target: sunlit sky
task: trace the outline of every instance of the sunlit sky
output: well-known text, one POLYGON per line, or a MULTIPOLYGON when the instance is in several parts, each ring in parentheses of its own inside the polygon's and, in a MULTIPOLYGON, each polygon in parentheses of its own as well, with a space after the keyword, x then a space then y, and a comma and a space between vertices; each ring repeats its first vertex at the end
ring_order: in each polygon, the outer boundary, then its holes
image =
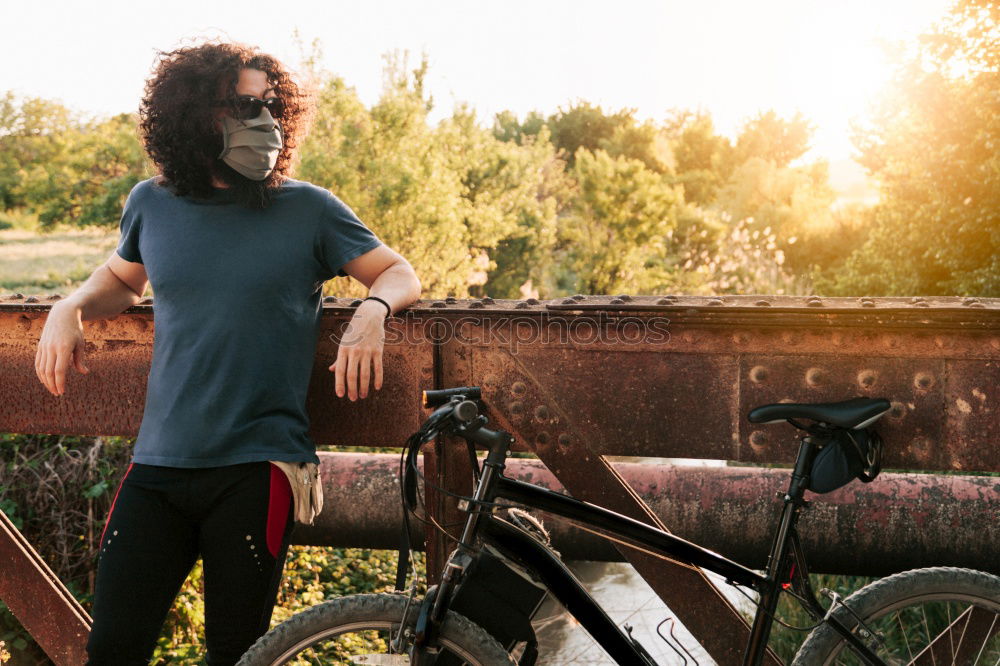
POLYGON ((878 43, 911 39, 947 12, 951 0, 662 0, 658 1, 514 0, 487 3, 474 0, 262 1, 223 2, 179 0, 163 3, 126 1, 60 2, 39 0, 4 4, 1 55, 0 91, 57 99, 81 111, 104 114, 135 110, 156 51, 211 37, 224 37, 257 45, 296 67, 302 52, 292 36, 297 29, 305 45, 319 38, 325 68, 339 75, 369 104, 377 101, 382 83, 383 53, 407 49, 414 65, 425 51, 429 59, 428 87, 436 102, 432 122, 448 114, 457 100, 470 103, 485 126, 499 110, 554 112, 580 98, 610 109, 636 108, 638 118, 662 121, 670 108, 701 108, 711 112, 719 130, 732 137, 743 121, 768 107, 787 117, 800 109, 817 127, 810 156, 838 160, 851 156, 848 119, 865 113, 866 101, 879 90, 890 72, 878 43))

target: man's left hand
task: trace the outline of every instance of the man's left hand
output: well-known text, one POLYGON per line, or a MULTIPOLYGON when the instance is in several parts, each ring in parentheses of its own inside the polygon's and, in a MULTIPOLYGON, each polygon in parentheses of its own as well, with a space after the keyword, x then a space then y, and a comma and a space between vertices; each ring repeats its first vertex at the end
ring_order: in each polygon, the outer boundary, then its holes
POLYGON ((356 401, 359 394, 361 398, 367 397, 374 368, 374 387, 377 391, 382 387, 383 375, 382 360, 385 336, 384 324, 385 320, 385 307, 377 301, 369 300, 360 304, 344 332, 339 347, 336 362, 328 368, 335 373, 335 389, 338 397, 344 397, 345 391, 351 401, 356 401))

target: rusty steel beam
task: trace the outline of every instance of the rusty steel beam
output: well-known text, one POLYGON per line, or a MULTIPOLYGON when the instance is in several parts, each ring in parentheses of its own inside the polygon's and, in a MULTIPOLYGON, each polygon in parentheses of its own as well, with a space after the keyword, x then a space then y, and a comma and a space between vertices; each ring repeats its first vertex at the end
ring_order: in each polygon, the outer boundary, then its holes
MULTIPOLYGON (((352 310, 352 301, 327 298, 308 401, 312 438, 319 444, 381 445, 401 441, 420 423, 419 390, 434 384, 432 328, 455 343, 449 348, 470 356, 461 382, 483 384, 486 400, 504 389, 482 370, 482 354, 516 356, 543 379, 557 372, 553 390, 574 397, 574 413, 583 415, 587 427, 606 431, 607 454, 707 458, 760 462, 789 462, 795 455, 794 439, 745 423, 745 413, 754 406, 776 400, 823 401, 861 395, 890 397, 894 409, 879 425, 890 444, 887 466, 899 469, 949 469, 973 472, 1000 471, 1000 430, 994 387, 1000 384, 1000 299, 919 298, 835 299, 759 296, 577 296, 564 301, 442 300, 417 302, 387 324, 384 389, 359 402, 333 399, 333 376, 325 368, 335 360, 338 338, 352 310), (627 420, 619 416, 625 407, 634 410, 627 420), (658 342, 652 334, 659 330, 667 332, 658 342), (607 396, 626 396, 625 405, 607 396)), ((33 356, 50 303, 23 297, 0 299, 0 371, 3 377, 0 426, 10 432, 133 435, 138 431, 152 348, 153 298, 112 319, 84 323, 91 374, 69 373, 67 394, 51 397, 34 375, 33 356)))
MULTIPOLYGON (((886 473, 870 484, 855 482, 833 493, 808 496, 814 503, 800 521, 801 540, 815 572, 878 576, 912 568, 931 566, 961 566, 1000 573, 995 547, 1000 538, 1000 477, 886 473)), ((780 506, 776 493, 786 488, 790 470, 752 467, 707 467, 658 463, 614 462, 613 466, 674 533, 752 568, 763 569, 780 506)), ((320 452, 326 507, 313 526, 297 525, 291 537, 296 544, 398 549, 402 516, 397 455, 320 452)), ((568 560, 621 561, 623 556, 607 541, 550 516, 544 521, 552 534, 555 548, 568 560)), ((560 492, 566 489, 540 460, 509 458, 505 475, 560 492)), ((420 527, 411 524, 411 540, 419 549, 423 544, 420 527)))
POLYGON ((0 598, 53 662, 60 666, 75 666, 87 662, 86 643, 92 621, 88 614, 4 513, 0 512, 0 598))

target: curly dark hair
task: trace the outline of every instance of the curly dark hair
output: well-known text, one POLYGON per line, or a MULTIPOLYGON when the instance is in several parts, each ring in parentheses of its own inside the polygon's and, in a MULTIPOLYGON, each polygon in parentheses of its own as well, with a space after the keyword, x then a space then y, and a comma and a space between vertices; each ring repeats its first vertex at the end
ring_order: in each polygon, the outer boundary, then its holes
POLYGON ((310 96, 296 84, 287 70, 276 58, 262 53, 255 47, 237 43, 207 43, 159 53, 152 76, 147 80, 139 111, 141 137, 146 150, 168 183, 179 195, 209 196, 212 192, 212 176, 231 184, 238 174, 217 158, 223 147, 223 137, 215 122, 213 109, 219 101, 233 100, 241 69, 258 69, 266 74, 268 83, 283 103, 284 111, 278 120, 282 128, 283 146, 273 170, 266 180, 255 183, 268 191, 278 187, 291 168, 294 150, 305 132, 311 111, 310 96))

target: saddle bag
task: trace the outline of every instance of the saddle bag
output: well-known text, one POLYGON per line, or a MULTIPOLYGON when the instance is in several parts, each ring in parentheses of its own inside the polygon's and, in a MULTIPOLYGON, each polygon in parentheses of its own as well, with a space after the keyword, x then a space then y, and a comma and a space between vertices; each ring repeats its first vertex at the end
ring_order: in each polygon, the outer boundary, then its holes
POLYGON ((856 478, 867 484, 876 478, 881 468, 882 440, 874 430, 867 428, 863 429, 838 429, 828 436, 824 445, 814 458, 808 488, 815 493, 827 493, 842 487, 856 478))

